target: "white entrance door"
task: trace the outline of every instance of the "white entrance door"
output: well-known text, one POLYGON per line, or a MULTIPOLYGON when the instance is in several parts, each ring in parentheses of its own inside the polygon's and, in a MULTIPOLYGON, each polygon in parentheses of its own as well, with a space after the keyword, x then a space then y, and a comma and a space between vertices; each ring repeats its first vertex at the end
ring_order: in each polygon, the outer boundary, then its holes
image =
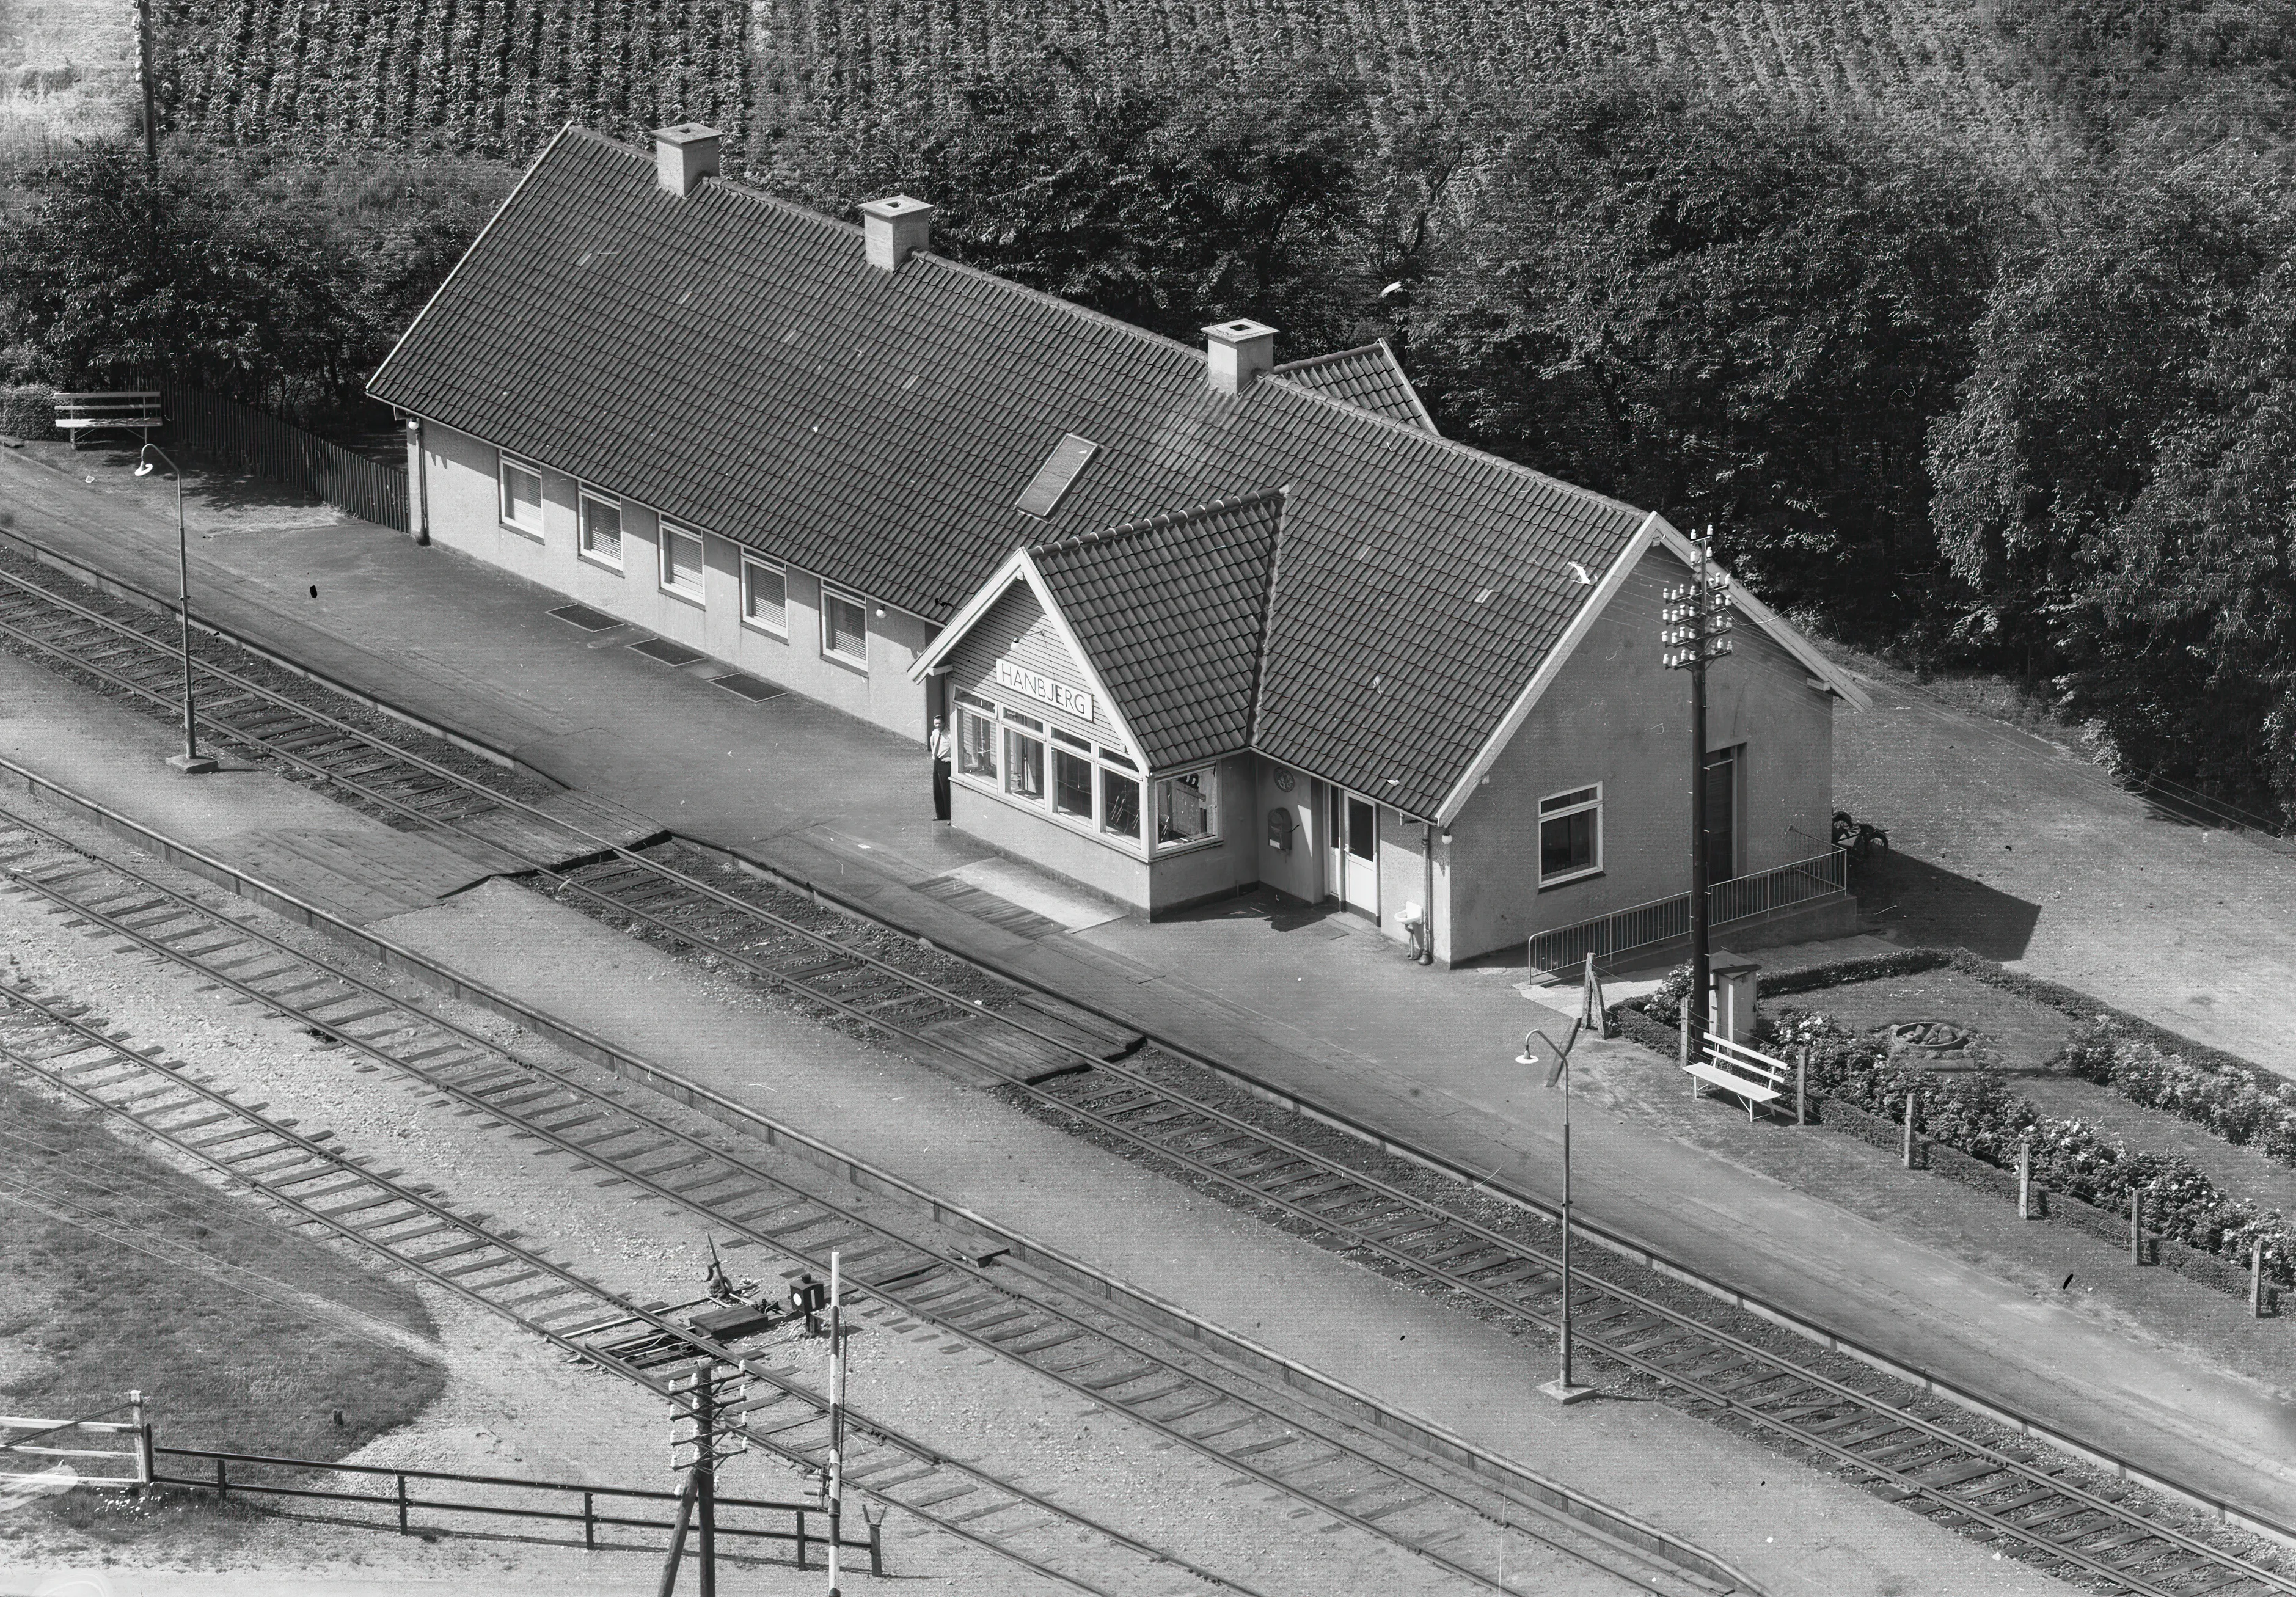
POLYGON ((1347 906, 1362 911, 1376 918, 1379 913, 1376 811, 1373 803, 1334 785, 1329 788, 1329 818, 1328 883, 1332 896, 1347 906))

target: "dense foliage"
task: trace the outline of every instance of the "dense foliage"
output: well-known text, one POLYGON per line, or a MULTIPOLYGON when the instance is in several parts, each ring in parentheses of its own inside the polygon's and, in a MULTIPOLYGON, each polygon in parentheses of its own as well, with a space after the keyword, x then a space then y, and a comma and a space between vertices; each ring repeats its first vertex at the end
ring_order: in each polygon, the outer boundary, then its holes
POLYGON ((376 364, 473 236, 511 180, 508 169, 484 163, 424 161, 382 154, 321 163, 265 153, 217 154, 178 143, 149 172, 139 151, 109 145, 76 152, 30 174, 0 212, 0 382, 45 381, 63 388, 126 386, 163 374, 248 402, 300 414, 324 414, 352 405, 376 364))

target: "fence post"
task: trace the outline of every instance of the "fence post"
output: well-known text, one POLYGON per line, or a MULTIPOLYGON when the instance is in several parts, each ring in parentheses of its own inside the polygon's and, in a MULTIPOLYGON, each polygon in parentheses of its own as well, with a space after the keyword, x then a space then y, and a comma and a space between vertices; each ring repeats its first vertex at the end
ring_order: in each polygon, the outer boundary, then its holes
POLYGON ((1909 1087, 1906 1094, 1903 1141, 1903 1167, 1907 1169, 1915 1168, 1915 1128, 1916 1092, 1909 1087))
POLYGON ((131 1422, 136 1427, 136 1459, 137 1478, 135 1494, 140 1496, 152 1486, 154 1471, 154 1455, 152 1427, 145 1414, 143 1394, 140 1389, 130 1389, 131 1422))
MULTIPOLYGON (((1686 1069, 1693 1062, 1690 1056, 1690 1036, 1691 1018, 1690 999, 1686 995, 1683 1001, 1679 1026, 1680 1041, 1678 1046, 1681 1065, 1686 1069)), ((1698 1080, 1695 1077, 1692 1077, 1693 1100, 1700 1095, 1698 1080)))
POLYGON ((2020 1221, 2031 1219, 2030 1202, 2030 1178, 2031 1141, 2030 1134, 2027 1133, 2021 1139, 2017 1167, 2018 1193, 2017 1206, 2020 1221))
POLYGON ((808 1541, 806 1519, 806 1511, 801 1508, 796 1511, 796 1543, 795 1560, 796 1567, 801 1569, 807 1567, 807 1550, 808 1541))
POLYGON ((219 1456, 215 1459, 215 1484, 219 1503, 227 1495, 227 1486, 226 1461, 219 1456))
POLYGON ((2143 1189, 2132 1185, 2130 1192, 2130 1216, 2131 1219, 2130 1245, 2132 1265, 2141 1266, 2144 1263, 2142 1245, 2143 1189))
POLYGON ((595 1527, 593 1492, 586 1490, 583 1494, 584 1532, 586 1551, 595 1551, 595 1527))
POLYGON ((1809 1049, 1806 1045, 1800 1050, 1797 1063, 1796 1098, 1796 1125, 1800 1126, 1807 1125, 1807 1079, 1809 1049))
POLYGON ((2252 1240, 2251 1306, 2252 1318, 2263 1317, 2263 1243, 2260 1236, 2252 1240))
POLYGON ((396 1473, 398 1528, 400 1534, 406 1534, 408 1530, 408 1507, 406 1474, 402 1471, 396 1473))

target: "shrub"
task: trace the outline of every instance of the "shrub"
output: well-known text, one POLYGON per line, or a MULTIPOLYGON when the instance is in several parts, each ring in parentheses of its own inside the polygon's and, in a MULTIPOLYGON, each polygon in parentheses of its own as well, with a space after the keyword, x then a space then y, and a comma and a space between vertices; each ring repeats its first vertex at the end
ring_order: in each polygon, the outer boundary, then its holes
POLYGON ((2251 1146, 2280 1163, 2296 1165, 2296 1085, 2259 1077, 2250 1070, 2194 1060, 2130 1032, 2110 1017, 2097 1017, 2079 1022, 2054 1062, 2066 1071, 2107 1085, 2136 1103, 2161 1110, 2196 1123, 2235 1145, 2251 1146))
POLYGON ((29 440, 52 439, 59 436, 53 425, 53 390, 44 384, 29 384, 0 388, 0 436, 29 440))

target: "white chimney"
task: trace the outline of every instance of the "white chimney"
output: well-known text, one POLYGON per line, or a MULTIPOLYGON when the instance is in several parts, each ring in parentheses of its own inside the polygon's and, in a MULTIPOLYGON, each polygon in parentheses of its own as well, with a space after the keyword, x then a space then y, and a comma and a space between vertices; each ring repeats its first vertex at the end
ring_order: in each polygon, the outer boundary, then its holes
POLYGON ((1276 329, 1249 319, 1241 318, 1206 328, 1209 382, 1215 392, 1235 396, 1248 389, 1259 377, 1273 369, 1276 329))
POLYGON ((931 226, 935 207, 911 196, 898 194, 863 204, 866 260, 873 267, 890 273, 896 272, 913 253, 930 252, 931 226))
POLYGON ((697 123, 684 123, 654 130, 652 136, 656 151, 658 184, 665 192, 682 196, 692 192, 704 178, 719 173, 721 136, 719 130, 697 123))

